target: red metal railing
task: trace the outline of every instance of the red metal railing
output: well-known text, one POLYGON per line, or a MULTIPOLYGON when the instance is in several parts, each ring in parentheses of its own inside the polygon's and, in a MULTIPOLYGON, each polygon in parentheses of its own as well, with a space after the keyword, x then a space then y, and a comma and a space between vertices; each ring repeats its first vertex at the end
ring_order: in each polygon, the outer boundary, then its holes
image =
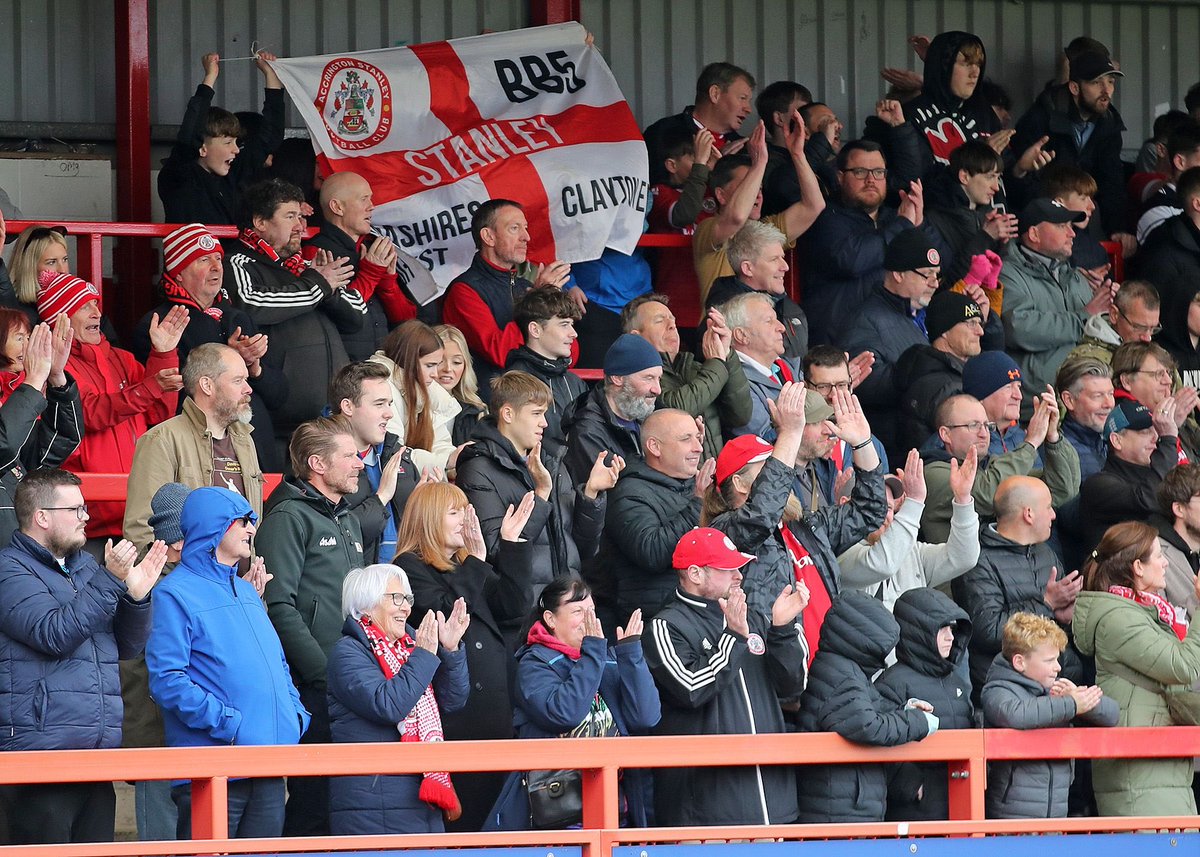
POLYGON ((987 760, 993 759, 1154 758, 1200 755, 1200 727, 945 731, 923 741, 894 748, 872 748, 851 744, 835 734, 692 736, 470 742, 369 744, 20 752, 4 753, 0 784, 176 779, 193 780, 193 836, 202 842, 146 842, 0 848, 2 854, 66 857, 326 851, 368 849, 581 845, 586 857, 607 857, 615 845, 626 843, 775 838, 788 840, 904 836, 949 836, 1041 832, 1087 832, 1195 828, 1200 817, 1088 818, 1008 821, 983 819, 987 760), (572 764, 583 772, 584 810, 581 830, 243 840, 228 840, 226 801, 228 779, 251 776, 318 776, 419 773, 432 770, 459 772, 560 768, 572 764), (621 769, 769 764, 847 764, 937 761, 949 763, 950 821, 910 823, 899 829, 896 823, 619 829, 618 773, 621 769))

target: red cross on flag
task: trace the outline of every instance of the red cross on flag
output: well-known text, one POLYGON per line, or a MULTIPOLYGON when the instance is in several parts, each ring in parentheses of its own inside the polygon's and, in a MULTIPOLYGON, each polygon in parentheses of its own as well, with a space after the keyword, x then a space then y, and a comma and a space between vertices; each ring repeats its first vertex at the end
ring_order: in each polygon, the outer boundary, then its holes
POLYGON ((585 44, 585 29, 576 23, 526 29, 402 48, 280 60, 272 63, 308 127, 323 172, 354 171, 370 182, 376 207, 371 225, 431 270, 438 293, 470 264, 474 251, 469 225, 474 208, 489 198, 509 198, 522 204, 530 227, 529 261, 584 261, 598 258, 606 246, 630 254, 642 232, 648 201, 648 155, 635 119, 599 51, 585 44))

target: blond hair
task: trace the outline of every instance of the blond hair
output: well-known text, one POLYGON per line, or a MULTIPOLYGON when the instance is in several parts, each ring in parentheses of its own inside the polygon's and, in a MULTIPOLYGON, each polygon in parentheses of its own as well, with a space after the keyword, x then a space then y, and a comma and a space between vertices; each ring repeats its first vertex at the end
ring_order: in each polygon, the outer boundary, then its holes
POLYGON ((1040 646, 1047 643, 1054 645, 1061 652, 1067 647, 1067 636, 1056 622, 1049 618, 1026 612, 1018 612, 1013 614, 1005 624, 1002 634, 1002 655, 1011 662, 1016 654, 1027 656, 1040 646))
POLYGON ((37 267, 47 248, 52 244, 57 244, 67 251, 68 247, 65 237, 55 229, 42 226, 30 226, 22 232, 15 243, 11 257, 10 274, 16 296, 22 304, 36 304, 39 292, 38 275, 37 267))
POLYGON ((470 404, 478 408, 482 411, 486 411, 486 406, 478 394, 478 378, 474 370, 472 357, 464 335, 457 327, 447 324, 440 324, 433 328, 443 343, 452 342, 458 347, 464 359, 464 371, 458 382, 449 392, 453 398, 460 402, 470 404))

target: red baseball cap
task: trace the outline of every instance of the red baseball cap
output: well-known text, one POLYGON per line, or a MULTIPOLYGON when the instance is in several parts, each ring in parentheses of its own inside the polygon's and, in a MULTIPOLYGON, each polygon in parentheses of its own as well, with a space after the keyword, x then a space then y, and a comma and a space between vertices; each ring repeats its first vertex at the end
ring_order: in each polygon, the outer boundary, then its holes
POLYGON ((726 443, 717 457, 715 476, 716 485, 720 485, 748 464, 764 460, 773 453, 773 446, 755 435, 742 435, 726 443))
POLYGON ((697 527, 685 533, 680 539, 673 553, 672 560, 673 567, 678 570, 695 566, 715 568, 721 570, 738 570, 757 557, 740 552, 728 537, 717 529, 697 527))

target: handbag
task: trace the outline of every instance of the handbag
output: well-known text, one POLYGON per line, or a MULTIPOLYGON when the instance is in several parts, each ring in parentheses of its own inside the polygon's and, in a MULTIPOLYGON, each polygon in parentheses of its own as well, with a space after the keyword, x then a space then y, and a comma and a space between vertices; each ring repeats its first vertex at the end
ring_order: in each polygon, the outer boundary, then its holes
MULTIPOLYGON (((582 773, 578 770, 533 770, 526 775, 525 783, 529 801, 532 826, 537 829, 560 829, 582 824, 582 773)), ((585 738, 598 737, 617 733, 611 715, 597 692, 592 701, 588 716, 577 726, 559 737, 585 738)))
POLYGON ((1133 671, 1120 662, 1105 665, 1112 674, 1141 688, 1158 694, 1163 698, 1173 725, 1192 726, 1200 725, 1200 693, 1184 685, 1165 685, 1133 671))
POLYGON ((529 799, 532 826, 537 829, 563 829, 582 822, 582 773, 577 770, 540 770, 529 772, 526 777, 526 787, 529 799))

